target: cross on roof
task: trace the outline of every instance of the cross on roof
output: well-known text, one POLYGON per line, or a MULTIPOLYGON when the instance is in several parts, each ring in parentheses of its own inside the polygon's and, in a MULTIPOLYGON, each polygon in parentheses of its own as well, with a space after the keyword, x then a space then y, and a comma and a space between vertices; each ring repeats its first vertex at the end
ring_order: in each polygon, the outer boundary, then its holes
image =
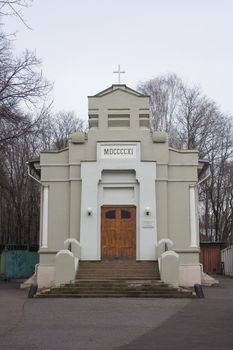
POLYGON ((112 72, 118 74, 118 84, 121 84, 120 80, 121 76, 120 75, 124 73, 125 73, 125 71, 121 71, 120 66, 119 64, 118 66, 118 70, 116 71, 114 71, 112 72))

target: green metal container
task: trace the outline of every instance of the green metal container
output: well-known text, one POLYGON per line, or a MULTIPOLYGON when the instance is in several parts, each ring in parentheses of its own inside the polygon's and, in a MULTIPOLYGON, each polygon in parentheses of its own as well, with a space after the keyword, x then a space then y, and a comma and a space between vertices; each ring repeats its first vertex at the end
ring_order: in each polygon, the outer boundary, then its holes
POLYGON ((31 276, 34 272, 35 268, 35 266, 39 261, 39 254, 36 252, 25 250, 6 250, 2 252, 1 261, 1 268, 3 268, 3 272, 2 272, 5 276, 5 277, 9 279, 12 278, 27 278, 31 276), (3 259, 3 264, 2 262, 3 259))

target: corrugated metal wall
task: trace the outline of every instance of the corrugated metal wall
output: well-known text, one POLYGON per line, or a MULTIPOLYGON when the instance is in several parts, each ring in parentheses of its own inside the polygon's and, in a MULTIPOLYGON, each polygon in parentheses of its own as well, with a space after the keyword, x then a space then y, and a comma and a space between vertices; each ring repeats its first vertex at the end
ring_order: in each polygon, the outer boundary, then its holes
POLYGON ((35 266, 39 261, 39 255, 37 252, 33 252, 25 250, 4 250, 1 255, 1 270, 0 272, 7 278, 27 278, 31 276, 34 272, 35 268, 35 266))
POLYGON ((233 276, 233 246, 229 246, 221 251, 221 259, 224 264, 224 271, 225 275, 229 276, 233 276))
POLYGON ((220 245, 208 244, 203 244, 205 243, 201 244, 200 259, 200 263, 203 264, 203 268, 204 272, 209 273, 221 273, 221 256, 220 245))

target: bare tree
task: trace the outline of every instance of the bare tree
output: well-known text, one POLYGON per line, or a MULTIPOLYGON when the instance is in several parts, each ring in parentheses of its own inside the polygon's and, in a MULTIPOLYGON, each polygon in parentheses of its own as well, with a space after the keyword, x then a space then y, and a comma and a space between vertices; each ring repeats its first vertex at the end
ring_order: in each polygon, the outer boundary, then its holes
POLYGON ((67 146, 69 136, 73 131, 84 131, 84 122, 76 117, 73 112, 62 112, 53 114, 49 108, 44 110, 36 119, 37 120, 29 130, 18 137, 5 144, 0 155, 0 244, 26 244, 30 245, 38 243, 39 221, 40 187, 28 176, 27 171, 26 160, 39 156, 41 150, 46 149, 59 149, 67 146))
POLYGON ((34 1, 32 0, 0 0, 0 15, 13 15, 19 12, 22 7, 28 7, 34 1))
POLYGON ((202 212, 201 223, 207 235, 211 233, 213 240, 221 239, 226 240, 230 237, 233 237, 233 225, 232 221, 233 213, 233 180, 232 175, 233 165, 233 128, 232 117, 225 116, 221 112, 216 103, 203 94, 200 88, 195 86, 189 86, 174 74, 167 74, 139 84, 140 91, 150 95, 151 111, 151 126, 153 130, 160 130, 169 132, 170 146, 187 149, 198 149, 200 157, 208 159, 211 165, 211 176, 209 180, 201 186, 199 195, 202 205, 202 212))
POLYGON ((208 210, 206 208, 205 214, 208 218, 208 224, 212 231, 214 240, 219 240, 217 239, 226 240, 232 233, 232 225, 233 207, 232 203, 233 185, 232 169, 233 159, 232 160, 233 152, 233 141, 232 137, 233 131, 233 127, 231 119, 227 118, 221 118, 221 127, 218 128, 215 139, 215 146, 210 149, 208 156, 211 166, 211 176, 209 181, 205 185, 205 193, 208 210))
POLYGON ((54 119, 54 142, 53 147, 57 149, 65 148, 68 144, 68 140, 71 133, 78 131, 84 131, 85 126, 84 125, 84 120, 80 119, 75 116, 74 112, 63 112, 65 111, 55 114, 54 119))
POLYGON ((31 29, 26 22, 23 17, 22 12, 21 14, 22 9, 28 7, 32 4, 33 0, 0 0, 0 18, 4 16, 15 16, 29 29, 31 29))
MULTIPOLYGON (((27 160, 38 156, 42 149, 59 149, 67 146, 69 134, 75 131, 84 131, 84 122, 76 117, 73 112, 66 112, 52 113, 51 104, 48 98, 52 85, 44 78, 40 69, 42 63, 37 58, 34 53, 27 50, 18 57, 14 55, 10 37, 0 31, 0 244, 34 244, 38 242, 39 222, 39 212, 40 192, 38 184, 28 177, 26 164, 27 160)), ((31 0, 10 0, 0 2, 0 21, 7 15, 15 15, 28 27, 21 13, 22 8, 30 6, 31 0)))
POLYGON ((182 85, 181 90, 179 108, 177 116, 177 133, 176 137, 178 142, 178 146, 187 149, 198 149, 201 157, 205 157, 208 153, 211 144, 219 127, 221 127, 221 114, 216 105, 216 104, 205 96, 198 87, 189 87, 182 85))
POLYGON ((17 138, 30 129, 33 123, 27 115, 34 113, 37 108, 41 108, 47 98, 52 86, 43 76, 39 69, 41 63, 32 52, 26 51, 19 57, 14 57, 12 52, 11 43, 2 32, 0 35, 0 147, 5 142, 13 138, 17 138))
POLYGON ((36 244, 38 240, 38 231, 39 219, 38 215, 39 199, 39 187, 28 177, 27 173, 26 162, 28 157, 32 156, 30 142, 32 136, 29 134, 24 134, 21 138, 15 139, 5 147, 2 153, 0 180, 0 189, 1 193, 0 210, 1 214, 0 221, 0 242, 4 244, 36 244))
POLYGON ((151 116, 150 121, 152 130, 165 131, 170 134, 170 142, 172 143, 173 138, 173 134, 175 134, 176 126, 176 121, 177 115, 180 105, 180 99, 182 84, 181 78, 178 78, 176 74, 166 74, 168 75, 163 75, 138 85, 138 90, 150 96, 150 112, 151 116))

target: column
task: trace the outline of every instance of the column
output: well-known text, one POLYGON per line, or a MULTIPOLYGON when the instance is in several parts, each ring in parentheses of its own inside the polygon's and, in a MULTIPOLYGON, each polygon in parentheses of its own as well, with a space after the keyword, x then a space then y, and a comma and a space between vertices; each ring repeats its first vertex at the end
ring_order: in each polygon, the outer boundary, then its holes
POLYGON ((42 231, 41 244, 41 248, 48 248, 48 194, 49 190, 48 186, 43 186, 42 203, 42 231))
POLYGON ((190 223, 191 247, 197 247, 198 240, 197 233, 198 235, 197 222, 196 203, 195 186, 195 185, 190 185, 189 189, 190 203, 190 223))

